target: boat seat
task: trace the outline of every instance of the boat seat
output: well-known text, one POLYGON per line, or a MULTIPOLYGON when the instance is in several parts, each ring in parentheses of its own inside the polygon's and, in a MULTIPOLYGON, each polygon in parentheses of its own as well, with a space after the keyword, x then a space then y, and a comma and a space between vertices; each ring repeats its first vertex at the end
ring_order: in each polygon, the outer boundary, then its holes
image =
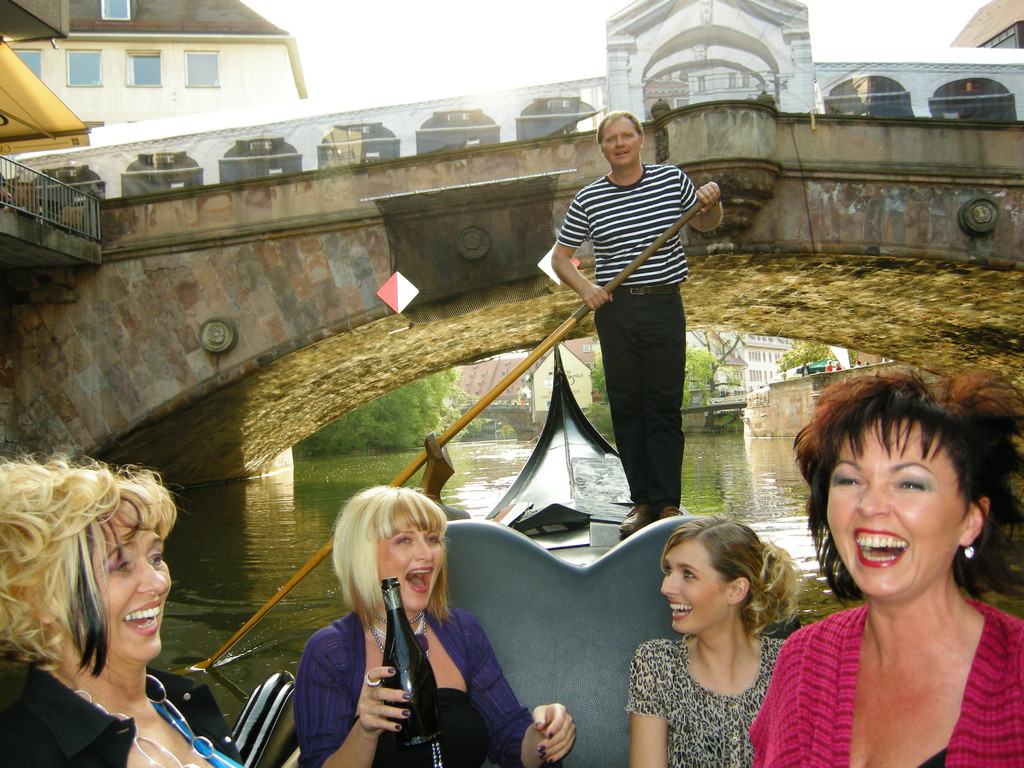
POLYGON ((521 703, 530 709, 540 704, 558 702, 565 704, 577 724, 577 742, 564 764, 581 768, 621 768, 628 765, 628 715, 625 711, 632 655, 641 642, 658 637, 676 637, 661 588, 660 554, 670 532, 687 517, 657 521, 624 540, 588 566, 565 563, 520 532, 487 520, 454 521, 448 525, 449 548, 448 567, 453 604, 472 613, 484 627, 506 676, 521 703))
POLYGON ((298 745, 292 708, 292 697, 294 686, 294 679, 290 672, 282 671, 273 674, 250 694, 233 729, 233 738, 241 756, 243 768, 295 768, 298 758, 298 745))

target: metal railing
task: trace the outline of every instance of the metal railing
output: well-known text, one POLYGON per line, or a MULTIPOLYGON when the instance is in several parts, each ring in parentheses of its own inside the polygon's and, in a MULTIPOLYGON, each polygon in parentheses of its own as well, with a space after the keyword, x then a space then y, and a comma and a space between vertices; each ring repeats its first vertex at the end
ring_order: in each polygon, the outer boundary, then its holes
POLYGON ((100 242, 99 199, 71 185, 28 167, 8 157, 0 156, 0 208, 12 209, 94 241, 100 242))

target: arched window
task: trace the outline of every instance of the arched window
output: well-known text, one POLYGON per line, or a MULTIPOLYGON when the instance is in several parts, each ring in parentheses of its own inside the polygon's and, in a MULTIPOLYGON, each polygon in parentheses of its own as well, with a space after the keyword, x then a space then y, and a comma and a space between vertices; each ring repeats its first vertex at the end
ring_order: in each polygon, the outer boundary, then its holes
POLYGON ((416 133, 417 154, 499 143, 500 127, 480 109, 473 110, 454 110, 435 112, 416 133))
POLYGON ((138 155, 121 176, 122 195, 127 196, 203 186, 203 169, 184 152, 154 152, 138 155))
POLYGON ((342 125, 335 125, 332 130, 325 135, 318 147, 318 167, 323 168, 350 165, 373 160, 398 158, 400 154, 400 140, 379 122, 342 125))
POLYGON ((826 112, 832 114, 907 117, 913 117, 910 95, 900 83, 889 78, 878 76, 864 76, 844 81, 832 89, 825 100, 826 112))
POLYGON ((952 119, 1011 121, 1017 120, 1014 95, 998 82, 984 78, 968 78, 949 83, 939 88, 929 100, 929 107, 932 117, 952 119))
POLYGON ((253 138, 236 141, 234 145, 219 161, 220 181, 224 182, 277 175, 302 171, 302 156, 281 137, 274 138, 253 138))
POLYGON ((106 182, 102 180, 100 176, 87 165, 69 165, 48 169, 44 169, 44 173, 80 191, 101 199, 105 198, 105 188, 106 182))
POLYGON ((589 104, 576 97, 567 96, 534 99, 516 119, 517 140, 523 140, 570 133, 574 131, 579 121, 595 115, 597 111, 589 104))

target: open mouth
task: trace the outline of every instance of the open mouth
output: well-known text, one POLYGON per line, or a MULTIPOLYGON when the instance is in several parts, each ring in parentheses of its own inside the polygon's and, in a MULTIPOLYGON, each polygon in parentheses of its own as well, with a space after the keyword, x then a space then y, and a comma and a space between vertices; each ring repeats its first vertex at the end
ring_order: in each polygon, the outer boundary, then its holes
POLYGON ((680 603, 670 603, 670 607, 673 620, 677 620, 682 619, 689 615, 692 611, 692 606, 680 603))
POLYGON ((132 612, 124 617, 123 621, 128 624, 138 629, 149 629, 156 626, 161 612, 160 606, 132 612))
POLYGON ((907 550, 910 543, 903 539, 890 534, 862 532, 855 533, 855 540, 858 547, 858 553, 861 561, 867 565, 876 567, 889 565, 897 561, 907 550))
POLYGON ((424 593, 428 591, 430 586, 432 569, 417 569, 406 574, 406 581, 414 591, 424 593))

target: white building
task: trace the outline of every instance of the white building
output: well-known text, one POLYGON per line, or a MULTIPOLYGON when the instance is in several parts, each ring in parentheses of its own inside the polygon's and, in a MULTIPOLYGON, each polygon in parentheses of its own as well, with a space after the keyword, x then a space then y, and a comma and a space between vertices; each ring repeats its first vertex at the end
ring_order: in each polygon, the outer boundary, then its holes
MULTIPOLYGON (((903 61, 897 49, 889 62, 814 62, 805 6, 795 0, 636 0, 607 22, 608 70, 605 76, 432 101, 342 112, 296 100, 303 91, 292 39, 272 26, 263 37, 179 35, 159 57, 160 86, 125 84, 128 77, 145 76, 158 38, 141 34, 101 53, 101 86, 65 86, 60 94, 85 121, 106 118, 70 97, 107 101, 106 85, 110 85, 112 102, 138 102, 140 110, 158 91, 180 114, 187 99, 208 98, 206 109, 223 109, 237 103, 227 98, 229 73, 248 87, 260 69, 247 70, 249 60, 242 55, 248 44, 279 45, 279 52, 260 61, 276 73, 258 95, 266 105, 277 87, 295 97, 293 105, 223 111, 93 130, 92 148, 24 159, 26 164, 111 197, 338 166, 592 129, 605 110, 626 108, 647 117, 655 101, 666 101, 671 108, 712 100, 756 98, 767 93, 781 112, 809 112, 923 119, 1024 120, 1024 51, 1013 48, 945 48, 930 61, 903 61), (187 84, 189 58, 217 52, 221 84, 216 87, 187 84)), ((41 45, 17 47, 36 51, 45 82, 61 82, 73 44, 86 52, 105 45, 99 31, 75 30, 58 52, 41 45)), ((996 28, 1019 29, 1017 0, 996 0, 983 9, 1003 9, 980 33, 984 40, 1009 40, 996 28)), ((135 21, 92 20, 95 25, 136 25, 150 6, 184 7, 184 0, 138 0, 129 7, 139 10, 135 21)), ((130 0, 73 0, 72 7, 111 7, 130 0)), ((248 10, 237 0, 207 0, 195 7, 228 7, 248 10)), ((248 22, 259 27, 258 16, 249 10, 248 22)), ((979 12, 973 26, 994 15, 979 12)))
POLYGON ((770 94, 783 112, 809 112, 815 110, 814 65, 812 60, 807 7, 793 0, 751 0, 741 3, 729 0, 641 0, 627 6, 608 21, 608 96, 613 109, 623 109, 648 116, 654 103, 662 99, 672 108, 713 100, 757 98, 762 93, 770 94))
POLYGON ((296 102, 307 95, 295 39, 237 0, 204 0, 195 3, 178 0, 69 0, 69 37, 59 42, 41 41, 17 43, 11 47, 49 88, 90 127, 187 115, 276 103, 296 102))

